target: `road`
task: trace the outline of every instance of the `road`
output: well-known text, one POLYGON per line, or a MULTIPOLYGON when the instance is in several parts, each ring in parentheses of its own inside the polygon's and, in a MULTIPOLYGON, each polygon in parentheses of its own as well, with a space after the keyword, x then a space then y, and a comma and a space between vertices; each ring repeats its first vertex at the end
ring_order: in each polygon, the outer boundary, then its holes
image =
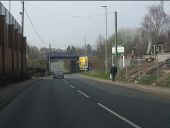
POLYGON ((3 108, 0 112, 0 128, 170 128, 170 101, 168 98, 155 96, 150 94, 131 89, 121 87, 113 85, 109 85, 105 84, 75 75, 66 75, 66 79, 45 79, 39 80, 32 85, 21 93, 11 102, 3 108))

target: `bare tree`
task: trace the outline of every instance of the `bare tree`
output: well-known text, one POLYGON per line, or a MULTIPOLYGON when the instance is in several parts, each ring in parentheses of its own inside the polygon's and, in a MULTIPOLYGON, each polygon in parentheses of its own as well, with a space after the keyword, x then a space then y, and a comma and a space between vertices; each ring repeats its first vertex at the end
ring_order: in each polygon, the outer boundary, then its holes
POLYGON ((169 18, 167 14, 165 12, 162 5, 160 4, 156 5, 153 5, 148 7, 148 14, 146 14, 143 20, 142 26, 143 36, 149 41, 147 42, 151 41, 152 44, 154 44, 158 42, 159 41, 159 37, 166 32, 167 32, 167 27, 169 23, 169 18))
POLYGON ((139 46, 141 42, 141 36, 140 29, 138 28, 133 28, 135 29, 129 28, 120 28, 118 34, 118 41, 119 43, 117 44, 123 45, 125 48, 125 53, 126 55, 131 53, 132 51, 136 51, 136 54, 138 54, 138 51, 142 51, 140 47, 139 46))
POLYGON ((96 41, 97 45, 97 46, 98 55, 100 55, 104 56, 105 46, 104 48, 105 41, 104 37, 100 34, 97 39, 96 41))

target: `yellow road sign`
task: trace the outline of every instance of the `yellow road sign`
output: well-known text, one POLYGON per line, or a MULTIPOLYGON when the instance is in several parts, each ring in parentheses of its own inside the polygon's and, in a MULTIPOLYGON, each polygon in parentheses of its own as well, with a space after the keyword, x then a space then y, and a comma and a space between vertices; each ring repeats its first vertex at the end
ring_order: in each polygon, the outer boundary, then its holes
POLYGON ((79 64, 80 70, 84 70, 88 68, 88 57, 86 56, 81 56, 83 57, 79 57, 79 64))

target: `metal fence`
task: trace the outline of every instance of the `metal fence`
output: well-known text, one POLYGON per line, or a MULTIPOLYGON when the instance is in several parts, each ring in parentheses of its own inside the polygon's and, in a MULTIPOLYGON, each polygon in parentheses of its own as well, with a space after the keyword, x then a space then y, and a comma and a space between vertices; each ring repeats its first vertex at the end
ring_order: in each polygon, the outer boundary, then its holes
POLYGON ((0 1, 0 15, 5 15, 6 19, 6 22, 8 25, 13 24, 15 29, 18 29, 20 34, 22 31, 21 25, 20 25, 12 15, 5 7, 0 1))

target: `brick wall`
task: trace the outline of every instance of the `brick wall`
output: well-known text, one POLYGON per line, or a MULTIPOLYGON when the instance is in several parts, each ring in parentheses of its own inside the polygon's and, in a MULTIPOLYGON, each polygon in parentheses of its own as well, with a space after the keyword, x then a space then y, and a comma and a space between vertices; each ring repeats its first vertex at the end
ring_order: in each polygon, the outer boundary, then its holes
POLYGON ((22 45, 21 45, 23 42, 23 48, 26 48, 25 46, 26 44, 26 37, 22 38, 24 37, 20 34, 18 29, 14 27, 14 25, 13 24, 7 25, 6 20, 5 22, 5 17, 4 15, 0 15, 0 75, 5 75, 9 73, 21 73, 22 71, 22 66, 23 68, 23 73, 25 73, 26 69, 26 50, 24 49, 22 50, 22 45), (23 51, 23 55, 22 56, 22 51, 23 51), (22 58, 23 56, 23 60, 22 58), (22 65, 23 63, 23 67, 22 65))

